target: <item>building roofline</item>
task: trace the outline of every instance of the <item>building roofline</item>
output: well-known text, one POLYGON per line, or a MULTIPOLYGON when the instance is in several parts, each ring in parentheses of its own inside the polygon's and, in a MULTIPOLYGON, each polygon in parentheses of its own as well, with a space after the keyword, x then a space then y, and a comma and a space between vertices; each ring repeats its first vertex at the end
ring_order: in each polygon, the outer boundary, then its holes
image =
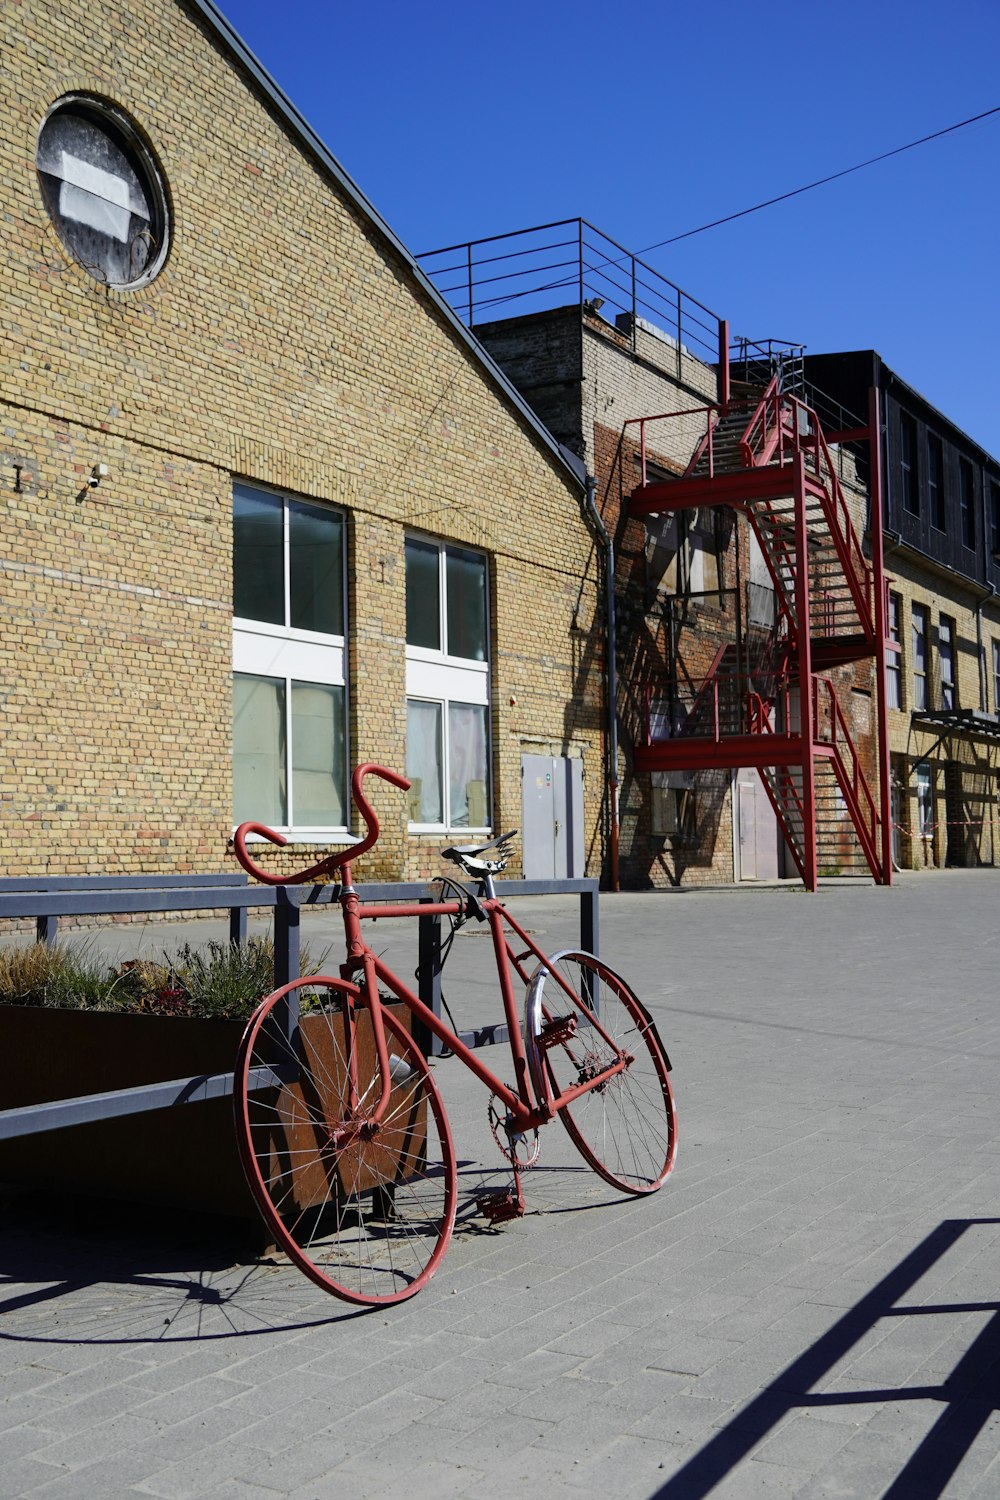
POLYGON ((878 387, 882 389, 887 379, 897 386, 929 412, 945 428, 958 435, 967 446, 981 456, 985 465, 1000 466, 1000 460, 937 407, 925 396, 902 377, 885 360, 878 351, 871 349, 852 350, 831 350, 807 352, 806 363, 811 356, 818 359, 839 357, 850 358, 866 357, 870 360, 878 387))
POLYGON ((212 0, 183 0, 200 17, 217 39, 259 87, 297 141, 334 180, 343 194, 405 265, 422 292, 504 396, 544 445, 553 459, 578 487, 582 485, 579 476, 556 440, 421 270, 413 255, 388 225, 361 190, 340 164, 212 0))

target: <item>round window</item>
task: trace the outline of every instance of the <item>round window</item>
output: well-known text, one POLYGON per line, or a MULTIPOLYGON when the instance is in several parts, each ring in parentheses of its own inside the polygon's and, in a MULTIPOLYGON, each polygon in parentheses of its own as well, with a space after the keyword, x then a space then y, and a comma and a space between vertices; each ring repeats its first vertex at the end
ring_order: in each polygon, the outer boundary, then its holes
POLYGON ((37 168, 45 205, 63 245, 88 274, 101 283, 119 289, 137 288, 151 280, 161 268, 167 254, 169 218, 166 193, 161 172, 133 123, 117 107, 85 96, 66 96, 51 109, 42 126, 38 139, 37 168))

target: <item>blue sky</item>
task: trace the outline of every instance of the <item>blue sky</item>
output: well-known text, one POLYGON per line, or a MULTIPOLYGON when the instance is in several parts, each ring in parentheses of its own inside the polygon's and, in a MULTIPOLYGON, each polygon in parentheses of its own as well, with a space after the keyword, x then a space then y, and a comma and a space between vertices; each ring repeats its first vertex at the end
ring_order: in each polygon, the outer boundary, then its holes
MULTIPOLYGON (((503 5, 447 0, 421 6, 394 0, 363 6, 304 0, 223 0, 222 11, 396 233, 414 251, 581 215, 633 252, 1000 105, 1000 0, 854 0, 789 7, 720 0, 713 7, 620 0, 616 9, 587 0, 509 0, 503 5)), ((802 341, 813 351, 874 347, 901 376, 1000 458, 1000 390, 994 353, 1000 334, 1000 114, 825 187, 644 257, 658 270, 729 321, 734 334, 802 341)))

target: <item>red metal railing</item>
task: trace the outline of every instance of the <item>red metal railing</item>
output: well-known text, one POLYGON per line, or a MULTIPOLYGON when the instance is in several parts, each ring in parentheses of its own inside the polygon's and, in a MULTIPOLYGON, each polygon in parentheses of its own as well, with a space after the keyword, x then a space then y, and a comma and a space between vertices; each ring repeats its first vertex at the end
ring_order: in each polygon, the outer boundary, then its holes
POLYGON ((878 844, 879 814, 831 680, 823 677, 815 677, 812 684, 815 740, 831 747, 839 781, 849 804, 852 818, 871 868, 877 872, 880 867, 878 844))
POLYGON ((741 442, 744 461, 748 467, 759 467, 775 462, 782 465, 799 449, 805 454, 807 471, 812 473, 822 493, 821 503, 828 528, 841 561, 858 615, 866 634, 873 634, 871 569, 864 555, 816 412, 797 397, 780 394, 776 377, 769 385, 749 421, 741 442))
MULTIPOLYGON (((696 690, 689 706, 658 693, 647 685, 645 699, 645 727, 646 745, 682 738, 707 740, 713 743, 748 734, 776 733, 773 717, 775 706, 781 703, 783 723, 789 723, 789 684, 785 678, 776 678, 774 695, 769 698, 750 685, 750 678, 746 672, 721 671, 715 665, 705 678, 692 680, 690 688, 696 690), (666 705, 670 714, 680 708, 685 717, 682 725, 676 729, 670 724, 665 733, 654 734, 654 718, 666 718, 667 714, 653 714, 653 704, 658 701, 666 705)), ((720 661, 726 647, 717 654, 716 662, 720 661)))

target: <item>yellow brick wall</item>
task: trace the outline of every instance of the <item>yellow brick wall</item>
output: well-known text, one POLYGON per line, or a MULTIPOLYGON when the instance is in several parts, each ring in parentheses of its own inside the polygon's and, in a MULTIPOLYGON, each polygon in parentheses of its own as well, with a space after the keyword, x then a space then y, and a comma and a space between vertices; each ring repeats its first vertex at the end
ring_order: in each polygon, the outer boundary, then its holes
MULTIPOLYGON (((10 874, 221 868, 231 819, 231 476, 344 505, 350 520, 349 614, 353 760, 372 758, 402 768, 405 737, 404 527, 488 549, 493 566, 495 819, 507 827, 520 823, 519 748, 545 740, 584 758, 588 850, 600 864, 600 688, 580 643, 593 621, 597 573, 575 486, 393 255, 182 4, 160 0, 141 7, 27 0, 4 11, 5 105, 0 130, 5 229, 0 259, 0 492, 3 502, 4 703, 15 747, 0 772, 0 872, 10 874), (169 184, 173 225, 170 253, 160 277, 139 292, 106 290, 69 259, 49 222, 34 169, 37 131, 52 102, 67 92, 94 92, 124 108, 149 139, 169 184), (94 492, 84 482, 98 461, 111 472, 94 492)), ((416 874, 430 859, 427 843, 406 838, 402 796, 378 798, 387 823, 381 857, 368 859, 361 875, 416 874)))
POLYGON ((1000 639, 1000 610, 995 603, 987 603, 977 624, 977 602, 959 580, 929 570, 912 554, 890 551, 885 560, 890 592, 900 600, 901 674, 902 708, 888 710, 888 736, 893 779, 896 784, 900 862, 904 868, 921 869, 955 864, 1000 864, 1000 822, 998 818, 997 780, 1000 775, 1000 744, 989 735, 946 733, 944 727, 914 723, 914 653, 912 623, 914 605, 925 607, 929 613, 928 696, 931 709, 941 708, 941 670, 937 631, 942 615, 955 622, 956 707, 999 713, 992 668, 992 642, 1000 639), (924 765, 931 771, 932 827, 928 836, 920 836, 917 795, 917 765, 924 765), (980 640, 985 658, 981 687, 980 640), (948 798, 948 777, 953 778, 953 795, 948 798))

